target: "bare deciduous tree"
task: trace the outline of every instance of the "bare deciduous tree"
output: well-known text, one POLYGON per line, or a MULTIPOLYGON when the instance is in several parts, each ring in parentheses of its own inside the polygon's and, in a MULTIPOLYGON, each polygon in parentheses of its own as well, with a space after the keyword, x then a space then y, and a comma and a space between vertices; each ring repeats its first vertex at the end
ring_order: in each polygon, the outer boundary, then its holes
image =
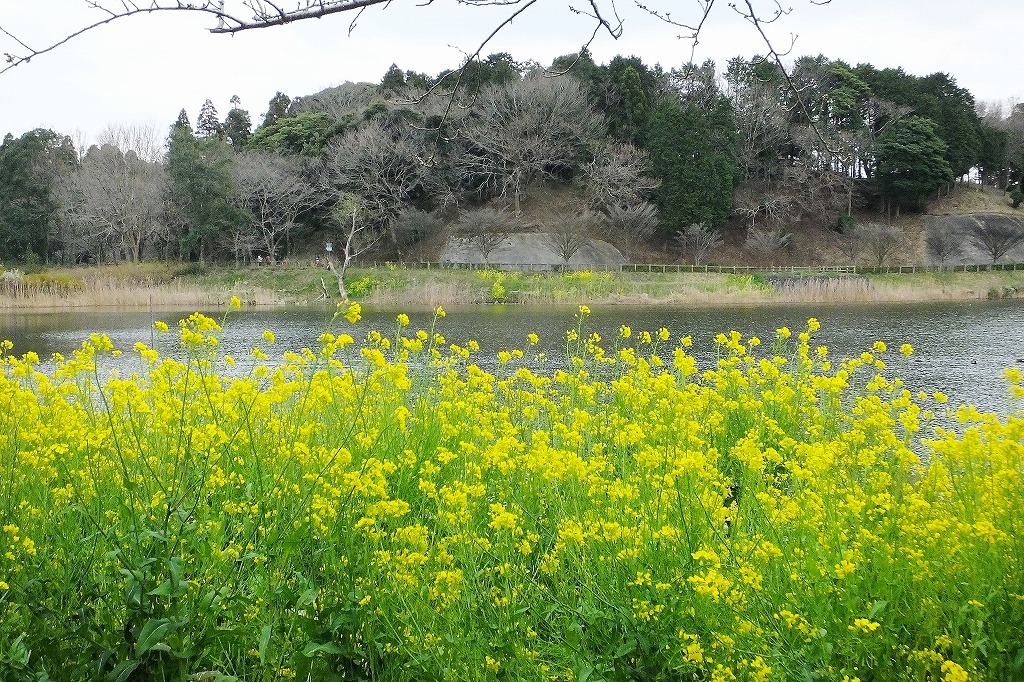
POLYGON ((750 251, 766 256, 770 256, 781 250, 792 245, 793 239, 792 233, 779 225, 769 227, 753 227, 748 230, 745 243, 745 247, 750 251))
POLYGON ((591 107, 582 86, 575 78, 567 77, 557 79, 532 76, 519 81, 487 88, 481 95, 472 113, 459 122, 459 137, 465 149, 454 160, 456 173, 462 186, 472 188, 485 197, 500 196, 511 201, 516 215, 520 214, 520 201, 525 186, 538 179, 565 180, 579 167, 592 142, 602 135, 600 121, 591 107))
POLYGON ((777 223, 791 220, 796 207, 794 199, 788 195, 774 192, 756 193, 749 186, 734 192, 734 205, 733 212, 745 220, 749 221, 748 229, 754 229, 760 217, 765 223, 777 223))
POLYGON ((152 123, 144 124, 111 124, 103 128, 97 137, 97 141, 100 146, 112 145, 122 150, 131 150, 141 159, 148 162, 159 162, 163 160, 165 149, 165 141, 163 133, 152 123))
POLYGON ((489 261, 490 254, 514 232, 517 226, 513 218, 507 212, 488 207, 465 212, 458 222, 457 231, 460 236, 467 240, 480 251, 485 263, 489 261))
POLYGON ((278 256, 285 250, 298 217, 302 212, 325 204, 331 195, 303 177, 299 161, 294 158, 258 152, 242 152, 234 165, 239 195, 239 203, 246 209, 250 219, 234 238, 236 259, 248 260, 254 246, 272 256, 278 256))
POLYGON ((167 177, 160 164, 141 159, 132 151, 125 152, 110 143, 100 147, 91 147, 60 193, 63 214, 67 223, 64 235, 66 251, 93 251, 97 256, 105 253, 116 262, 122 259, 141 261, 146 242, 166 230, 162 217, 167 177))
POLYGON ((926 249, 929 256, 939 263, 940 267, 944 267, 949 261, 962 256, 962 247, 963 235, 951 225, 941 224, 937 225, 928 225, 925 241, 926 249))
POLYGON ((344 278, 348 268, 359 255, 376 246, 383 237, 383 233, 375 228, 373 223, 359 219, 363 210, 361 197, 350 194, 341 194, 332 211, 332 217, 342 232, 342 240, 339 244, 332 242, 327 255, 328 268, 336 277, 339 294, 342 300, 349 300, 344 278), (333 249, 336 245, 341 247, 341 261, 340 265, 335 262, 333 249))
POLYGON ((423 132, 406 125, 392 125, 379 120, 374 120, 328 144, 321 182, 326 182, 340 192, 361 196, 363 221, 384 231, 410 202, 417 191, 436 182, 436 176, 425 164, 426 150, 423 132))
POLYGON ((710 227, 704 222, 699 222, 687 226, 676 233, 674 240, 682 247, 683 251, 692 255, 694 266, 699 266, 706 256, 724 243, 721 230, 710 227))
POLYGON ((546 226, 544 237, 545 243, 562 259, 564 264, 568 264, 573 255, 589 242, 589 231, 601 229, 607 220, 603 215, 589 211, 564 214, 551 224, 546 226))
POLYGON ((648 175, 649 163, 646 152, 626 143, 611 142, 600 146, 595 150, 593 160, 583 166, 585 189, 591 208, 606 211, 613 207, 630 207, 648 201, 653 193, 660 185, 660 181, 648 175))
POLYGON ((899 229, 889 224, 873 223, 866 223, 856 226, 851 230, 856 233, 859 242, 875 262, 876 267, 882 267, 889 258, 897 252, 904 242, 904 235, 899 229))
POLYGON ((395 218, 389 228, 388 232, 393 235, 401 247, 413 244, 440 233, 445 229, 444 222, 435 214, 416 209, 406 209, 395 218))
POLYGON ((611 205, 607 209, 607 226, 613 238, 617 241, 624 242, 628 245, 634 247, 648 240, 655 232, 659 223, 657 208, 654 204, 646 202, 630 206, 611 205))
POLYGON ((1014 218, 1005 216, 987 216, 983 221, 975 217, 971 217, 970 234, 972 243, 990 257, 992 265, 996 263, 1015 247, 1019 244, 1024 243, 1024 225, 1014 218))
POLYGON ((730 60, 725 77, 725 96, 729 99, 736 124, 738 164, 748 178, 771 182, 779 168, 778 151, 789 139, 789 123, 785 101, 787 94, 782 79, 767 79, 755 70, 760 62, 737 59, 730 60))

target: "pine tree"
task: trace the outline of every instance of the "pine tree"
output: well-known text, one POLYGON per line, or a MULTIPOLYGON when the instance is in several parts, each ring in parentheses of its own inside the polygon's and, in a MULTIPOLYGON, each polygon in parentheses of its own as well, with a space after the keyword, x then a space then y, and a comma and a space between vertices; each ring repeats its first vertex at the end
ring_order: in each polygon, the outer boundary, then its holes
POLYGON ((174 124, 172 124, 172 130, 178 128, 183 128, 191 131, 191 124, 189 118, 185 109, 183 108, 180 112, 174 124))
POLYGON ((224 137, 233 148, 238 149, 243 148, 251 136, 251 120, 248 112, 240 107, 241 99, 236 95, 231 98, 232 109, 226 117, 222 127, 224 137))
POLYGON ((947 146, 938 135, 937 126, 929 119, 918 116, 909 116, 890 125, 879 139, 878 162, 876 177, 879 188, 888 200, 894 200, 898 214, 901 204, 907 204, 913 208, 918 208, 922 199, 953 180, 954 174, 946 158, 947 146))
POLYGON ((262 125, 263 127, 271 125, 281 118, 286 116, 291 102, 290 98, 282 92, 278 92, 271 99, 268 104, 268 109, 264 117, 262 125))
POLYGON ((405 74, 396 64, 392 64, 387 71, 384 76, 379 87, 379 91, 383 93, 397 93, 403 90, 406 85, 405 74))
POLYGON ((218 113, 211 100, 207 99, 204 103, 197 118, 196 129, 196 135, 200 137, 217 137, 221 136, 223 132, 218 113))

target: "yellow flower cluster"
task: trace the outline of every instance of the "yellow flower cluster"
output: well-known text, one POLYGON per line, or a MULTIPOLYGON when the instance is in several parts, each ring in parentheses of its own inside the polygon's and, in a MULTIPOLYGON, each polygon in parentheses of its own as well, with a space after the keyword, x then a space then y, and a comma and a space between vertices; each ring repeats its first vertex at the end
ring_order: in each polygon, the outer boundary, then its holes
MULTIPOLYGON (((99 667, 111 679, 141 668, 167 677, 201 679, 212 669, 240 679, 520 680, 635 679, 784 680, 794 675, 836 680, 875 679, 1011 680, 1013 658, 984 653, 1018 650, 1024 615, 1024 595, 1024 552, 1018 538, 1024 503, 1024 421, 1018 413, 1002 418, 968 409, 943 413, 945 396, 914 396, 901 380, 883 373, 891 351, 880 341, 862 356, 840 362, 812 343, 816 319, 801 332, 780 328, 770 349, 734 330, 717 336, 714 364, 704 368, 690 352, 690 336, 665 349, 672 332, 620 328, 609 353, 585 324, 591 310, 581 305, 562 367, 538 373, 527 360, 536 349, 500 351, 493 372, 474 364, 475 342, 448 343, 435 327, 412 330, 407 315, 396 316, 393 337, 372 331, 360 348, 348 333, 325 332, 318 348, 286 353, 281 364, 260 363, 246 376, 223 376, 215 372, 220 324, 198 313, 182 321, 175 350, 137 344, 134 371, 104 370, 114 344, 100 334, 44 374, 33 355, 0 357, 0 652, 33 651, 25 664, 56 679, 99 667)), ((336 317, 355 323, 363 311, 351 302, 336 317)), ((269 329, 256 342, 276 343, 269 329)))

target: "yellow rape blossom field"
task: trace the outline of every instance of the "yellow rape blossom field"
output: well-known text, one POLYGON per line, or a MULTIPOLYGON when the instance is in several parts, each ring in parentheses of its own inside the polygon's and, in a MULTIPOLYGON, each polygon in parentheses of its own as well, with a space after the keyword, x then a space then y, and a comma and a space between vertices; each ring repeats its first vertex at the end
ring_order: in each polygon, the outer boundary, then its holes
MULTIPOLYGON (((565 358, 545 359, 525 329, 521 349, 500 351, 445 340, 442 309, 430 329, 410 329, 407 316, 358 342, 343 331, 361 312, 352 303, 315 348, 281 353, 270 330, 252 341, 251 358, 230 358, 220 352, 221 322, 194 314, 176 329, 157 324, 158 345, 119 350, 98 334, 69 357, 44 365, 32 354, 3 354, 0 391, 0 680, 106 680, 659 681, 1002 681, 1024 677, 1024 416, 1018 411, 999 417, 911 391, 894 373, 914 350, 876 344, 854 359, 835 359, 812 339, 818 322, 762 340, 727 331, 716 338, 717 364, 703 369, 671 331, 622 328, 613 340, 588 331, 585 305, 564 339, 565 358)), ((1008 390, 1022 394, 1020 372, 1007 371, 1008 390)))

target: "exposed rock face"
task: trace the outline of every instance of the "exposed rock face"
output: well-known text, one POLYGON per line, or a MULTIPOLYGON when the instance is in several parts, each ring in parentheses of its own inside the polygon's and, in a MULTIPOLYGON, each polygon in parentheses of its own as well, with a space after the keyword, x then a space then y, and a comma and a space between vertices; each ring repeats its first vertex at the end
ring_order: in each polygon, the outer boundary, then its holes
MULTIPOLYGON (((544 270, 565 264, 563 260, 548 243, 545 234, 541 233, 511 234, 487 256, 486 262, 493 267, 507 269, 544 270)), ((627 262, 624 256, 613 245, 600 240, 588 239, 569 261, 569 266, 576 268, 615 268, 627 262)), ((486 263, 479 249, 466 238, 453 237, 448 240, 441 257, 442 262, 459 263, 486 263)))
MULTIPOLYGON (((961 247, 960 255, 947 261, 947 264, 986 264, 990 262, 990 257, 986 252, 975 245, 972 239, 972 231, 980 225, 985 228, 1000 229, 1006 228, 1024 230, 1024 219, 1017 216, 998 213, 987 213, 982 212, 956 215, 931 215, 926 218, 926 232, 942 231, 955 236, 961 247)), ((1024 262, 1024 244, 1017 244, 999 262, 1024 262)), ((937 264, 934 255, 925 251, 928 264, 937 264)))

